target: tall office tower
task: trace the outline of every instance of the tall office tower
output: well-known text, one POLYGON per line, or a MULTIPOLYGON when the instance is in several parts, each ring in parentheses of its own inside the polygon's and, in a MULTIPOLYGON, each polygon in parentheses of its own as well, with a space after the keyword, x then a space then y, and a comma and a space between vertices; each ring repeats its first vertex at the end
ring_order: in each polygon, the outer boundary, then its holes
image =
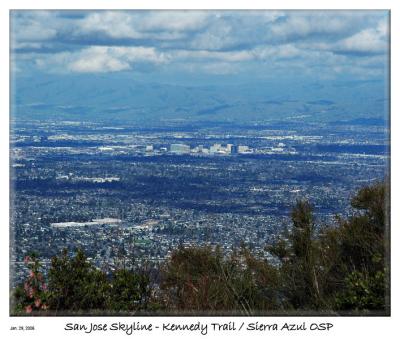
POLYGON ((236 145, 232 145, 231 148, 231 154, 238 154, 238 146, 236 145))

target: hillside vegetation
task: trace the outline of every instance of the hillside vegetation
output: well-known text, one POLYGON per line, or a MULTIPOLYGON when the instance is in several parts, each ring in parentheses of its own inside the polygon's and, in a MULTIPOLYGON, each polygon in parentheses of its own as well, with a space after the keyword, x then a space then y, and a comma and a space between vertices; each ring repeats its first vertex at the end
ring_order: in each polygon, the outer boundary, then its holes
POLYGON ((145 265, 131 269, 121 267, 109 275, 93 266, 79 249, 72 258, 65 253, 53 258, 50 270, 45 277, 35 255, 28 255, 25 261, 31 271, 24 284, 11 291, 11 313, 15 315, 36 314, 40 315, 85 314, 204 314, 264 315, 285 314, 349 314, 390 315, 389 242, 389 186, 386 181, 361 189, 351 201, 354 212, 349 218, 338 218, 335 225, 317 227, 311 204, 306 201, 298 201, 291 212, 292 228, 282 233, 275 243, 265 247, 268 256, 261 256, 251 252, 244 244, 225 257, 218 247, 205 247, 177 248, 163 265, 157 267, 145 265))

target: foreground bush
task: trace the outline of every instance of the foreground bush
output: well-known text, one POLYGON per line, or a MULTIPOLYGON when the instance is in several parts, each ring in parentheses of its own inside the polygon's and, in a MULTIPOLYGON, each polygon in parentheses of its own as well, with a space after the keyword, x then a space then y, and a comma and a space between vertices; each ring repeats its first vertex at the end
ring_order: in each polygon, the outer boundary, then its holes
POLYGON ((17 313, 24 312, 28 314, 40 310, 46 310, 49 308, 48 303, 48 298, 49 294, 44 279, 38 259, 36 258, 36 254, 32 253, 31 255, 25 257, 24 261, 29 270, 29 275, 24 284, 16 288, 14 292, 14 308, 17 313))
POLYGON ((245 315, 251 315, 255 309, 275 309, 279 303, 276 291, 277 277, 276 269, 252 256, 245 248, 233 253, 229 258, 224 258, 218 247, 214 249, 207 247, 201 248, 180 248, 173 253, 168 263, 163 269, 163 278, 161 286, 163 292, 162 296, 168 310, 174 310, 217 313, 232 312, 245 315), (265 295, 269 295, 269 298, 260 298, 265 295))
POLYGON ((40 265, 35 257, 30 257, 27 267, 32 267, 30 274, 23 286, 17 287, 14 292, 14 314, 27 314, 46 310, 53 314, 64 314, 77 313, 81 314, 100 313, 105 310, 111 312, 133 312, 147 308, 150 294, 149 279, 145 273, 140 274, 124 269, 116 270, 110 277, 87 261, 86 257, 82 250, 77 249, 75 256, 69 257, 66 250, 59 256, 53 258, 47 279, 48 287, 44 282, 43 276, 40 272, 40 265))
POLYGON ((338 225, 325 227, 316 232, 311 206, 307 202, 299 201, 293 210, 292 215, 293 227, 287 239, 279 241, 269 249, 280 260, 281 286, 291 308, 303 310, 331 310, 341 312, 345 311, 388 312, 389 276, 389 271, 387 259, 389 255, 388 221, 389 211, 388 197, 389 187, 387 183, 377 183, 377 184, 361 189, 353 199, 351 203, 355 213, 346 220, 338 218, 338 225))
POLYGON ((49 305, 50 309, 59 311, 65 310, 76 311, 81 310, 106 309, 110 290, 110 286, 105 273, 97 269, 87 261, 85 256, 82 250, 78 250, 75 257, 69 258, 66 249, 61 256, 53 258, 51 267, 49 271, 49 305))

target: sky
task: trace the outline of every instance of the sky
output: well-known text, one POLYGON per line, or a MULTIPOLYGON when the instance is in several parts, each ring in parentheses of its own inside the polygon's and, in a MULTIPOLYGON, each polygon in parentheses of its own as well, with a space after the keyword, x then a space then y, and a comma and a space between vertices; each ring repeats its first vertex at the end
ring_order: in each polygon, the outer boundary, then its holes
POLYGON ((389 36, 389 11, 384 11, 11 11, 11 64, 14 77, 42 77, 49 75, 60 77, 77 74, 89 77, 95 73, 114 77, 122 74, 147 81, 190 81, 197 78, 205 80, 219 79, 223 81, 261 79, 331 79, 386 79, 388 70, 389 36))

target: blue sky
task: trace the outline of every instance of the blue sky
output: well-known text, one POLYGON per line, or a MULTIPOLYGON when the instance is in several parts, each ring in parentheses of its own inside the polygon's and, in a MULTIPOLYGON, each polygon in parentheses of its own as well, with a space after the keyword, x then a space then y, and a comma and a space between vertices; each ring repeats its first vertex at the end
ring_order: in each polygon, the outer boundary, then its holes
POLYGON ((206 79, 291 79, 308 78, 321 80, 346 78, 355 79, 385 79, 388 70, 389 26, 389 13, 385 11, 11 11, 11 59, 15 76, 26 76, 39 77, 48 74, 62 77, 69 74, 91 75, 96 74, 110 75, 127 74, 135 78, 152 81, 182 79, 190 80, 199 77, 206 79))

